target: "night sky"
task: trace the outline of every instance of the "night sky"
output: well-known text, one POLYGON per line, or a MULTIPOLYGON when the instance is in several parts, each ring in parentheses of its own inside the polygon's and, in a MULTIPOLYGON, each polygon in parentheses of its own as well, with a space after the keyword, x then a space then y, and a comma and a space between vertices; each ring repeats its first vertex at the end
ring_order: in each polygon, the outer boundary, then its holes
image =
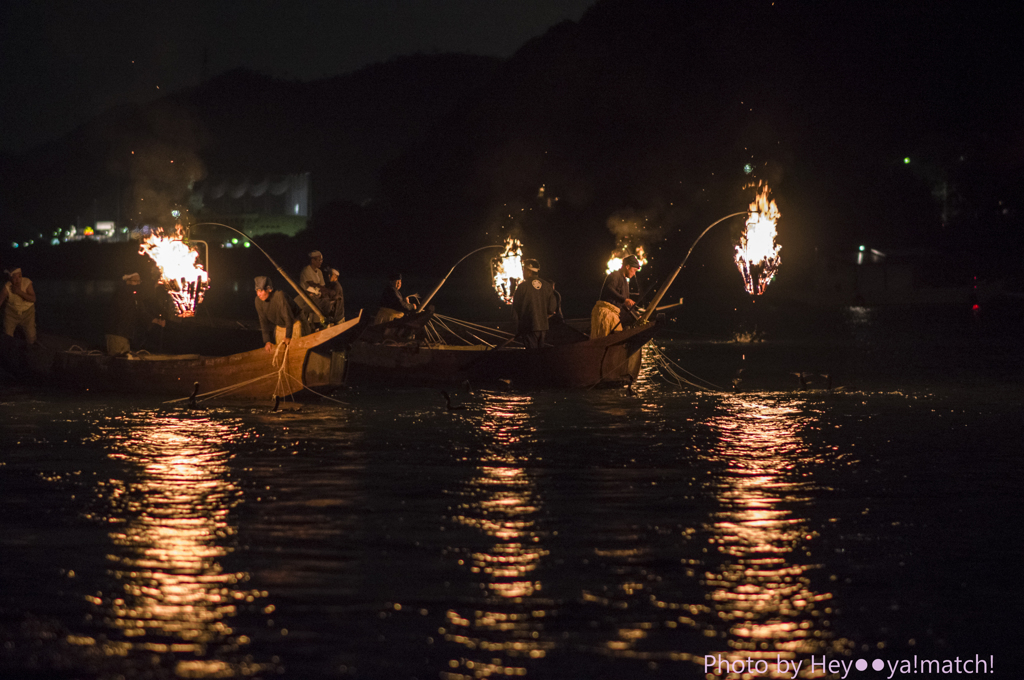
POLYGON ((0 152, 18 153, 59 136, 114 105, 149 101, 234 68, 244 67, 279 78, 307 81, 351 72, 363 66, 414 53, 459 52, 507 58, 525 43, 563 20, 578 20, 594 0, 303 0, 297 3, 272 0, 192 0, 124 2, 61 0, 7 0, 0 7, 0 152))
POLYGON ((788 254, 845 251, 867 242, 886 252, 928 247, 955 253, 970 273, 1002 272, 1024 252, 1024 87, 1024 49, 1008 4, 961 0, 923 5, 814 4, 789 0, 412 0, 118 2, 0 2, 0 221, 0 228, 20 239, 102 219, 143 220, 138 204, 147 186, 168 186, 164 200, 178 203, 195 178, 309 172, 312 180, 309 229, 294 248, 343 246, 352 267, 387 248, 401 268, 424 260, 423 241, 443 260, 467 243, 482 243, 501 230, 518 230, 568 274, 605 255, 621 235, 608 225, 624 215, 670 252, 687 247, 690 233, 748 200, 744 186, 753 179, 770 183, 784 216, 779 232, 788 254), (541 185, 556 203, 537 202, 541 185), (571 257, 583 242, 595 252, 571 257))

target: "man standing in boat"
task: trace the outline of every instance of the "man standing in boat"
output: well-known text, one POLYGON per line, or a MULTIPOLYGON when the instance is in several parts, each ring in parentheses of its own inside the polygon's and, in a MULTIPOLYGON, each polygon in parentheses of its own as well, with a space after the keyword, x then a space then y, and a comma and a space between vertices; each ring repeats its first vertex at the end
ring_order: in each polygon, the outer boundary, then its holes
POLYGON ((136 272, 121 277, 125 284, 115 290, 105 336, 107 353, 112 356, 121 356, 131 352, 133 342, 137 346, 151 323, 163 327, 167 324, 164 319, 149 314, 139 288, 141 284, 141 275, 136 272))
POLYGON ((36 343, 35 305, 36 297, 31 280, 23 277, 21 268, 15 268, 9 272, 10 280, 0 290, 0 308, 6 303, 4 311, 4 333, 13 339, 15 330, 20 326, 25 334, 26 343, 31 346, 36 343))
POLYGON ((320 251, 315 250, 309 253, 310 263, 301 271, 299 279, 301 288, 307 292, 315 300, 320 296, 325 284, 325 279, 324 274, 321 268, 323 261, 323 257, 320 251))
POLYGON ((522 262, 524 279, 516 288, 513 298, 512 311, 517 335, 528 349, 537 349, 544 346, 545 336, 550 326, 550 318, 559 312, 559 301, 553 283, 539 277, 539 263, 534 259, 527 259, 522 262))
POLYGON ((256 295, 255 306, 259 320, 266 351, 273 352, 277 344, 288 345, 293 337, 301 337, 301 322, 296 319, 296 315, 291 303, 282 291, 275 291, 269 277, 258 275, 255 279, 255 287, 256 295))
POLYGON ((609 274, 605 280, 598 300, 592 310, 590 339, 596 339, 605 336, 628 325, 635 318, 632 311, 636 304, 630 296, 630 282, 641 267, 638 259, 631 255, 624 258, 620 269, 609 274))
POLYGON ((330 268, 326 270, 327 282, 321 290, 321 296, 325 303, 323 309, 324 313, 332 323, 339 323, 345 320, 344 296, 342 287, 338 281, 339 273, 336 269, 330 268))
POLYGON ((403 317, 408 313, 416 310, 416 305, 410 300, 411 296, 402 296, 400 292, 402 284, 402 277, 400 273, 393 273, 388 278, 388 283, 382 292, 379 309, 373 323, 375 325, 388 322, 403 317))
POLYGON ((305 323, 312 326, 321 314, 326 317, 331 317, 327 310, 330 306, 322 296, 326 286, 324 269, 322 269, 323 257, 320 251, 315 250, 309 253, 310 262, 301 272, 299 276, 299 284, 301 289, 305 291, 309 299, 318 309, 312 309, 301 296, 296 296, 293 301, 305 323))

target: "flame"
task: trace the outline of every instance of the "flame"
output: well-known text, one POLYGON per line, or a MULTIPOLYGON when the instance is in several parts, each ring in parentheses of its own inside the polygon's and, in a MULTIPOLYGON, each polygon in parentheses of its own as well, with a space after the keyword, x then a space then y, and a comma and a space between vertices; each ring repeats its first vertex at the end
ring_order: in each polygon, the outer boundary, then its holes
POLYGON ((761 189, 749 207, 745 228, 739 244, 735 249, 735 261, 743 278, 746 291, 752 295, 759 295, 763 293, 777 271, 780 261, 780 246, 775 243, 777 223, 781 215, 774 200, 770 198, 770 189, 766 184, 761 189))
POLYGON ((206 271, 197 263, 198 253, 178 238, 164 236, 161 231, 155 231, 142 239, 139 252, 151 258, 160 270, 160 282, 164 284, 174 304, 176 312, 179 317, 193 316, 197 305, 202 302, 205 291, 209 286, 209 277, 206 271))
POLYGON ((524 278, 522 266, 522 245, 519 240, 508 236, 505 241, 505 250, 502 255, 492 259, 493 285, 500 298, 507 304, 511 304, 516 286, 524 278))
POLYGON ((642 267, 647 264, 647 259, 643 246, 637 246, 634 252, 631 253, 628 244, 620 248, 616 249, 607 263, 606 274, 610 274, 621 269, 623 259, 629 255, 634 254, 642 267))

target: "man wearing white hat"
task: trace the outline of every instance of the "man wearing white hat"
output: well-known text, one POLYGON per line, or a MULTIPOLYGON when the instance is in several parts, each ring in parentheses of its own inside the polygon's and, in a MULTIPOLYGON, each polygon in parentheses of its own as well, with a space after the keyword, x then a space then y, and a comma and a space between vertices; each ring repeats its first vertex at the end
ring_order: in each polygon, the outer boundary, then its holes
POLYGON ((315 250, 309 253, 310 263, 301 271, 299 279, 301 288, 307 292, 311 297, 316 298, 321 295, 321 291, 325 285, 325 280, 323 272, 321 268, 323 261, 323 257, 320 251, 315 250))
POLYGON ((20 267, 9 272, 10 280, 0 291, 0 307, 6 302, 6 307, 4 311, 4 333, 13 338, 15 329, 22 326, 25 335, 26 341, 30 346, 36 343, 35 307, 36 295, 31 281, 23 276, 20 267))
POLYGON ((330 321, 335 323, 344 321, 345 317, 344 298, 343 289, 338 281, 339 275, 338 269, 328 268, 326 272, 328 281, 322 291, 322 298, 324 302, 323 311, 328 317, 330 321))

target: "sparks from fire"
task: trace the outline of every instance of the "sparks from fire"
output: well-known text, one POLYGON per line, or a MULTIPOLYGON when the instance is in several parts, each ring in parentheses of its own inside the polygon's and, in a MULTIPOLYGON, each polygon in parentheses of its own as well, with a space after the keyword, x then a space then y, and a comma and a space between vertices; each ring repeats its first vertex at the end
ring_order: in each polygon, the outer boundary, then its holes
POLYGON ((492 259, 493 286, 501 299, 507 304, 511 304, 516 287, 524 278, 522 266, 522 245, 519 240, 508 236, 505 241, 505 249, 501 256, 492 259))
POLYGON ((196 307, 202 302, 205 291, 209 286, 209 275, 197 262, 199 254, 178 238, 164 236, 161 230, 157 230, 142 239, 139 252, 151 258, 157 266, 161 274, 160 282, 164 284, 174 304, 177 316, 182 317, 194 316, 196 307))
POLYGON ((606 274, 610 274, 621 269, 623 259, 631 254, 635 255, 642 268, 647 264, 647 259, 643 246, 637 246, 635 250, 631 253, 628 245, 616 249, 607 263, 606 274))
POLYGON ((746 291, 752 295, 761 295, 777 272, 780 262, 780 246, 775 243, 777 223, 781 215, 774 200, 770 198, 770 188, 765 184, 759 184, 760 189, 749 207, 745 228, 740 240, 740 244, 735 247, 735 261, 743 278, 746 291))

